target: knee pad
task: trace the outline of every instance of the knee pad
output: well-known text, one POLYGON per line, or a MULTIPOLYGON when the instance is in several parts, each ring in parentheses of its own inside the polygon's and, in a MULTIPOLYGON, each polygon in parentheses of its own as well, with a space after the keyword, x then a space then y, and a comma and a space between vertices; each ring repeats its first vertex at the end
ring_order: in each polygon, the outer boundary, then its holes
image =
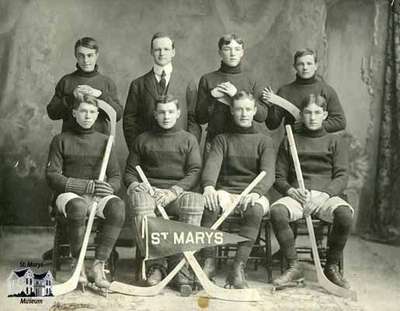
POLYGON ((261 220, 264 214, 264 208, 260 204, 256 204, 253 206, 249 206, 243 214, 244 218, 246 219, 261 220))
POLYGON ((125 202, 118 198, 111 198, 107 203, 104 210, 104 215, 106 219, 110 219, 114 222, 116 223, 123 224, 125 220, 125 202))
POLYGON ((148 193, 142 192, 135 192, 130 195, 130 199, 131 207, 133 212, 133 216, 137 217, 148 216, 155 216, 154 212, 155 206, 155 201, 148 193))
POLYGON ((179 209, 180 213, 179 217, 181 221, 197 225, 200 225, 201 219, 203 213, 204 207, 204 199, 202 195, 195 193, 186 193, 179 198, 179 209))
POLYGON ((281 204, 276 204, 275 206, 274 204, 270 211, 271 219, 271 220, 276 222, 276 221, 280 222, 281 221, 289 222, 289 212, 285 205, 281 204))
POLYGON ((334 215, 334 223, 338 225, 343 226, 350 227, 352 224, 352 220, 353 216, 352 211, 348 206, 338 206, 333 213, 334 215))
POLYGON ((87 215, 87 212, 88 206, 85 200, 81 198, 77 197, 79 198, 70 199, 65 206, 66 217, 72 219, 85 219, 87 215))

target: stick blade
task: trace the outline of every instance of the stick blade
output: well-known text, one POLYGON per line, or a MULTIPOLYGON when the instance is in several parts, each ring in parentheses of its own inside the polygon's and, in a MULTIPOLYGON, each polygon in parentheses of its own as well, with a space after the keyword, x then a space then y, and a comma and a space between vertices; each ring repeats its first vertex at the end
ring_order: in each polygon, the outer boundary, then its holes
POLYGON ((341 287, 333 283, 326 277, 321 268, 316 267, 317 271, 317 275, 318 281, 320 286, 330 293, 334 294, 334 295, 342 297, 349 298, 354 301, 357 301, 357 294, 355 291, 341 287))
POLYGON ((164 286, 161 287, 157 285, 149 287, 143 287, 131 285, 123 283, 117 281, 113 281, 109 289, 114 292, 115 292, 126 295, 133 296, 156 296, 161 290, 164 286))
POLYGON ((63 295, 67 293, 71 292, 76 289, 78 283, 78 279, 71 279, 67 281, 67 282, 59 284, 56 284, 52 286, 52 293, 54 296, 58 296, 63 295))

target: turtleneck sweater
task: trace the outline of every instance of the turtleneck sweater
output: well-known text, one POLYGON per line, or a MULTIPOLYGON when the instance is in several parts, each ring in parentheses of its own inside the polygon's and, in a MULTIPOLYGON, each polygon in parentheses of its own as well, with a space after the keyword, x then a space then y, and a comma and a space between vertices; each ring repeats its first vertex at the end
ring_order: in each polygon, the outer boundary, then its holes
MULTIPOLYGON (((98 98, 103 100, 112 106, 115 110, 117 114, 117 121, 121 118, 123 108, 119 102, 117 95, 117 89, 115 84, 109 77, 105 76, 98 72, 97 64, 93 72, 84 72, 77 64, 77 70, 62 77, 56 86, 55 93, 47 107, 47 111, 51 120, 63 120, 62 128, 62 132, 69 130, 73 127, 74 119, 72 115, 72 108, 74 99, 73 90, 79 85, 88 85, 103 92, 98 98)), ((108 133, 107 116, 101 109, 98 117, 94 126, 95 130, 102 133, 108 133)))
MULTIPOLYGON (((337 95, 334 89, 322 80, 322 78, 314 76, 309 79, 303 79, 296 75, 296 80, 289 84, 283 86, 278 90, 277 94, 287 100, 300 109, 304 101, 307 100, 310 94, 321 95, 326 98, 327 104, 328 117, 324 122, 324 127, 327 132, 336 132, 345 129, 346 123, 344 112, 337 95)), ((266 120, 266 124, 269 129, 273 130, 279 127, 283 119, 285 119, 285 124, 293 124, 295 120, 289 113, 280 107, 273 105, 271 105, 268 110, 268 115, 266 120)))
POLYGON ((183 130, 176 127, 167 130, 157 126, 150 131, 145 132, 139 135, 135 140, 131 149, 127 160, 124 181, 127 187, 134 182, 142 182, 135 168, 138 165, 140 165, 151 185, 163 189, 168 189, 176 185, 186 191, 193 189, 198 183, 201 170, 201 157, 198 143, 195 136, 183 130))
MULTIPOLYGON (((86 193, 87 187, 89 181, 98 179, 104 154, 108 136, 95 131, 93 127, 89 129, 85 129, 80 126, 74 120, 71 130, 62 133, 55 136, 50 145, 47 168, 46 169, 46 177, 50 187, 58 193, 69 192, 73 192, 79 195, 86 193)), ((113 148, 111 153, 106 172, 106 181, 111 185, 115 192, 119 191, 121 179, 119 166, 117 158, 113 148)))
POLYGON ((209 186, 213 186, 218 190, 224 190, 230 193, 238 194, 242 192, 251 181, 263 170, 267 173, 264 179, 251 191, 261 195, 265 195, 274 182, 275 174, 275 156, 272 139, 256 131, 253 126, 246 128, 233 125, 229 133, 219 134, 213 140, 210 152, 206 160, 201 178, 203 187, 209 186))
MULTIPOLYGON (((331 196, 335 196, 341 194, 347 186, 348 178, 348 146, 346 140, 342 135, 333 133, 327 133, 324 128, 315 131, 311 131, 304 128, 299 132, 294 134, 298 154, 303 176, 306 189, 325 192, 331 196)), ((276 181, 274 186, 282 195, 286 195, 290 187, 299 188, 298 184, 287 138, 285 137, 279 149, 276 166, 276 181)))
POLYGON ((227 66, 225 63, 221 62, 221 67, 217 70, 202 76, 199 82, 196 109, 196 113, 197 123, 204 124, 208 123, 207 134, 207 139, 210 140, 217 135, 221 133, 228 132, 232 123, 231 115, 229 106, 220 102, 211 95, 211 91, 218 85, 225 82, 230 82, 236 87, 238 92, 242 90, 252 93, 256 100, 257 108, 257 112, 253 120, 260 122, 264 122, 267 116, 267 109, 263 103, 260 100, 262 88, 252 76, 249 72, 243 71, 240 64, 238 66, 234 67, 227 66))

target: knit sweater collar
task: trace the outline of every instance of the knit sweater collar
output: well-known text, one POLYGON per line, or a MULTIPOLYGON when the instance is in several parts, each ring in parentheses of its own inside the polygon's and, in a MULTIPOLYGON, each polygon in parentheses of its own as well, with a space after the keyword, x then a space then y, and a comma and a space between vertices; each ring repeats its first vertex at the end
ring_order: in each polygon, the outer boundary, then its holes
POLYGON ((169 129, 165 129, 161 127, 156 123, 153 128, 153 132, 159 135, 172 135, 177 132, 179 131, 179 130, 176 125, 169 129))
POLYGON ((232 124, 231 131, 232 129, 232 133, 243 134, 253 134, 258 133, 252 124, 250 127, 241 127, 235 124, 232 124))
POLYGON ((220 72, 232 74, 237 74, 242 72, 241 68, 241 64, 240 62, 237 66, 233 67, 227 65, 223 62, 221 60, 221 65, 219 69, 220 72))
POLYGON ((97 75, 98 73, 98 65, 96 64, 93 71, 89 72, 86 72, 81 69, 77 63, 76 66, 77 70, 75 71, 75 75, 76 74, 82 77, 92 77, 97 75))
POLYGON ((317 82, 317 78, 315 74, 313 77, 306 79, 302 78, 297 75, 296 76, 296 81, 295 79, 296 84, 306 85, 313 84, 316 82, 317 82))
POLYGON ((72 126, 73 131, 77 134, 80 135, 87 135, 92 133, 96 130, 94 130, 94 124, 91 128, 87 129, 86 129, 82 127, 77 123, 75 119, 74 120, 72 126))
POLYGON ((324 127, 323 126, 319 129, 315 130, 310 130, 304 126, 303 127, 301 132, 304 136, 313 137, 321 137, 327 134, 327 133, 324 127))

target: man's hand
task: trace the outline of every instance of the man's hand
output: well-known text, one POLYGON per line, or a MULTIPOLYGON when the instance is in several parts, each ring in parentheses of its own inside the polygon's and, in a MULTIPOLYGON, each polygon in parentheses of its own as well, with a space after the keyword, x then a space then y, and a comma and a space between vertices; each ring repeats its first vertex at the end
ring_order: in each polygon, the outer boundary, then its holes
POLYGON ((309 216, 309 215, 317 213, 318 211, 329 198, 330 197, 327 193, 321 192, 319 195, 312 197, 304 204, 303 208, 303 212, 305 217, 309 216))
POLYGON ((211 92, 212 96, 216 98, 222 97, 223 95, 224 94, 229 95, 227 96, 232 97, 237 93, 237 89, 232 83, 228 81, 228 82, 221 83, 216 86, 211 92))
POLYGON ((110 195, 114 194, 114 190, 109 183, 102 181, 98 180, 94 180, 95 184, 94 195, 100 197, 104 197, 110 195))
POLYGON ((256 201, 261 197, 258 193, 251 193, 243 197, 239 203, 239 207, 243 213, 244 212, 245 212, 248 207, 252 207, 254 206, 256 201))
POLYGON ((308 200, 310 196, 310 194, 308 190, 303 191, 299 188, 290 188, 287 192, 288 196, 289 196, 299 202, 304 205, 308 200))
POLYGON ((265 104, 270 105, 271 96, 274 94, 273 90, 268 86, 263 89, 261 99, 265 104))
POLYGON ((177 196, 175 192, 167 189, 159 189, 155 191, 154 195, 155 201, 156 199, 156 204, 160 205, 163 207, 165 207, 166 206, 177 198, 177 196))
POLYGON ((97 98, 97 97, 101 96, 102 92, 100 90, 90 87, 92 86, 86 85, 79 85, 74 89, 73 94, 74 96, 79 99, 85 95, 90 95, 97 98))
POLYGON ((134 186, 133 191, 136 192, 149 192, 150 190, 150 189, 146 183, 142 182, 143 183, 138 183, 134 186))
POLYGON ((212 186, 208 186, 204 188, 203 196, 205 197, 205 206, 208 210, 212 211, 216 211, 219 207, 219 199, 218 194, 214 187, 212 186))

